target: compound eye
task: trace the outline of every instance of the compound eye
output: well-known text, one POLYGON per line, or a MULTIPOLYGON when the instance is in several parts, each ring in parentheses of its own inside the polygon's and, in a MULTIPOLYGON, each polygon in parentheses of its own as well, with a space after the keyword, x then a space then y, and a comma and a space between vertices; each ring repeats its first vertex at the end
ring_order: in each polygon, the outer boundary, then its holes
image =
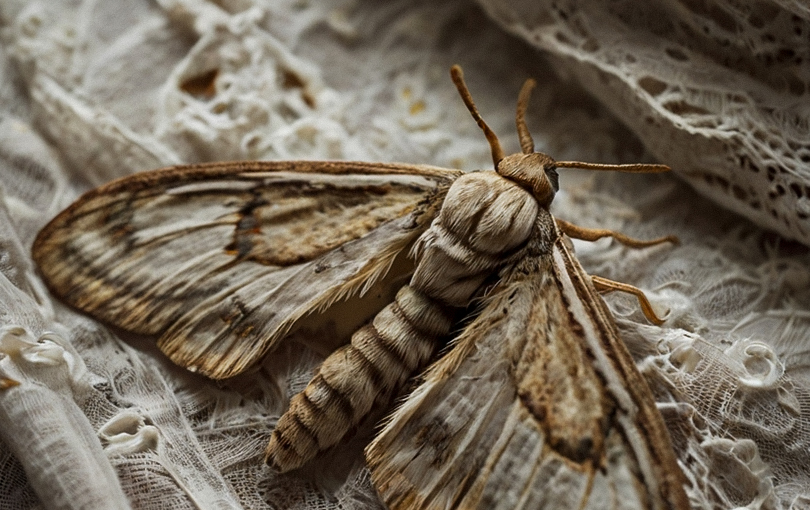
POLYGON ((546 175, 555 193, 559 191, 559 175, 556 166, 547 166, 545 170, 546 175))

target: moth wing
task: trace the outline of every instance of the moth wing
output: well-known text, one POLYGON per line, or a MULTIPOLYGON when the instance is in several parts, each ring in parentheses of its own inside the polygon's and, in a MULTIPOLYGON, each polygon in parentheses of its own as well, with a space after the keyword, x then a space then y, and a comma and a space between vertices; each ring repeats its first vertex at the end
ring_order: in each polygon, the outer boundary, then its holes
POLYGON ((632 362, 623 344, 600 356, 580 337, 609 333, 619 342, 608 311, 574 258, 559 241, 554 248, 555 261, 540 259, 527 271, 516 270, 506 277, 479 316, 460 335, 451 351, 428 370, 422 384, 405 400, 366 452, 375 487, 391 509, 545 509, 576 508, 594 509, 689 508, 682 486, 683 480, 662 421, 648 388, 636 370, 636 381, 622 380, 625 371, 605 377, 600 364, 616 355, 632 362), (652 417, 639 410, 646 405, 652 406, 652 417), (645 395, 624 385, 637 384, 645 395), (633 403, 632 398, 647 399, 644 405, 633 403), (585 294, 598 301, 581 302, 585 294), (598 308, 587 310, 589 302, 598 308))
POLYGON ((246 162, 181 166, 125 177, 89 192, 53 220, 37 235, 32 254, 51 290, 69 304, 105 322, 139 334, 160 335, 158 345, 175 363, 218 380, 243 372, 270 350, 299 317, 367 288, 388 271, 397 255, 429 226, 448 188, 459 172, 429 166, 340 162, 246 162))

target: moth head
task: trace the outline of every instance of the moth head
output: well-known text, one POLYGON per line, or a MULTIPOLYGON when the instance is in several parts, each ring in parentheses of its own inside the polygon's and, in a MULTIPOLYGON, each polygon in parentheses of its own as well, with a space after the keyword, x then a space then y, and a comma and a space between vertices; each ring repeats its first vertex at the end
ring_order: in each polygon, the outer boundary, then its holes
POLYGON ((540 206, 548 208, 559 188, 557 168, 572 167, 593 170, 614 170, 635 173, 657 173, 671 170, 668 166, 655 164, 635 164, 623 165, 586 163, 574 161, 555 161, 547 155, 534 150, 534 143, 525 121, 525 116, 531 92, 537 83, 532 79, 526 80, 519 94, 516 115, 516 125, 522 153, 505 156, 497 136, 485 122, 478 111, 463 78, 463 73, 459 65, 454 65, 451 69, 451 76, 466 106, 484 133, 490 145, 493 162, 498 174, 511 180, 532 193, 540 206))
POLYGON ((557 168, 556 162, 546 154, 537 152, 525 154, 515 154, 503 157, 497 164, 496 169, 498 174, 516 183, 531 193, 540 206, 548 208, 559 188, 557 168))

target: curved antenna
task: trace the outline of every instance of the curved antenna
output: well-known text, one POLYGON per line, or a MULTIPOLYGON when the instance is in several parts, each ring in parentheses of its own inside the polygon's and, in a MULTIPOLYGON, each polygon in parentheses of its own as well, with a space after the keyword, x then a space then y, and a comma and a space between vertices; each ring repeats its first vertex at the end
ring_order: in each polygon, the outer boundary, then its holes
POLYGON ((491 149, 492 158, 496 169, 498 164, 503 158, 504 154, 496 134, 492 130, 483 119, 477 109, 473 101, 470 93, 464 81, 462 69, 459 65, 453 65, 450 71, 451 77, 459 92, 463 101, 481 129, 483 130, 491 149))
POLYGON ((525 120, 525 116, 532 90, 536 85, 536 81, 530 78, 525 81, 520 91, 518 99, 516 115, 516 123, 521 149, 524 154, 530 154, 534 152, 534 143, 525 120))
POLYGON ((672 169, 666 165, 660 164, 646 164, 642 163, 636 164, 608 164, 590 163, 574 161, 556 161, 556 167, 561 168, 577 168, 591 170, 600 170, 617 171, 629 173, 656 173, 667 172, 672 169))

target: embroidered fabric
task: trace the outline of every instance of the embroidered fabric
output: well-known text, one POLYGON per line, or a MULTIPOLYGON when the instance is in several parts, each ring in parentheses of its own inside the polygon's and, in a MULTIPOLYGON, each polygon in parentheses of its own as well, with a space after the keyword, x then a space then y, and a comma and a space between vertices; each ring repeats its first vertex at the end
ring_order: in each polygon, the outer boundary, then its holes
POLYGON ((280 476, 263 467, 263 450, 276 419, 325 354, 314 338, 291 338, 260 367, 221 386, 169 364, 149 340, 114 332, 58 302, 45 288, 31 261, 30 248, 37 230, 84 191, 116 177, 173 164, 232 159, 340 159, 411 162, 466 169, 491 168, 489 149, 448 78, 449 65, 460 62, 478 106, 509 152, 518 151, 513 109, 521 82, 529 75, 539 80, 527 118, 538 148, 559 159, 612 162, 663 161, 678 175, 639 176, 562 171, 553 213, 579 225, 614 229, 641 238, 678 234, 682 244, 632 251, 608 240, 574 244, 588 272, 640 286, 667 320, 663 328, 648 325, 632 297, 607 295, 626 341, 657 395, 689 482, 688 492, 695 507, 800 508, 810 505, 810 350, 810 257, 806 247, 783 240, 770 231, 809 244, 805 67, 810 9, 800 2, 763 1, 750 8, 724 1, 510 2, 417 1, 187 0, 7 0, 0 7, 0 379, 0 467, 0 508, 381 508, 363 463, 362 449, 375 430, 372 422, 305 470, 280 476), (506 35, 498 23, 524 39, 506 35))

